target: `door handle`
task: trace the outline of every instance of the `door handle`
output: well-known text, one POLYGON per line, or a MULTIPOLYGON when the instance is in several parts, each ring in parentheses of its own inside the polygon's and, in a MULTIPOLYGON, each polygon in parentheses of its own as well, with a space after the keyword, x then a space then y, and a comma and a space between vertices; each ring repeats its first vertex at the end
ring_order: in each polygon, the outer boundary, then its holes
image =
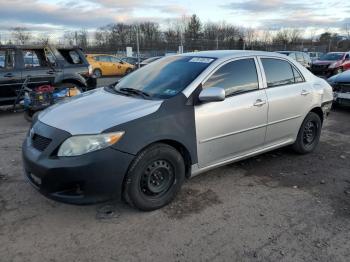
POLYGON ((55 73, 53 70, 49 70, 48 72, 47 70, 47 74, 51 74, 51 75, 55 73))
POLYGON ((305 96, 309 94, 310 94, 310 92, 306 90, 302 90, 301 95, 305 96))
POLYGON ((266 105, 266 101, 261 99, 257 99, 254 104, 254 106, 255 106, 259 107, 264 105, 265 103, 266 105))
POLYGON ((11 73, 8 73, 4 75, 4 77, 9 78, 11 78, 15 76, 11 73))

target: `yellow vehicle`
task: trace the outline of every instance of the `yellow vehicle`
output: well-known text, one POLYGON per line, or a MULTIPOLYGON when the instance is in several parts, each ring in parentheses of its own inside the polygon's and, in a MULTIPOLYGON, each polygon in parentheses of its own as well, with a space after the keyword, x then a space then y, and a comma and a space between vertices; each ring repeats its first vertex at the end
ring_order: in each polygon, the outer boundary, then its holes
POLYGON ((103 54, 87 54, 86 57, 89 63, 92 67, 93 69, 93 73, 97 78, 102 76, 121 75, 125 75, 129 73, 134 70, 135 66, 132 65, 126 62, 122 61, 118 58, 116 56, 103 54))

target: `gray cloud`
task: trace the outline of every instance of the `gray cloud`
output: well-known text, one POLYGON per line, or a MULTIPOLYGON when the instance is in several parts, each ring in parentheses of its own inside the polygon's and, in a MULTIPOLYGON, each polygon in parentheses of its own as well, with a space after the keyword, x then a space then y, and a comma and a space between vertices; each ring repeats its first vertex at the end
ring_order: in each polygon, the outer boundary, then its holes
POLYGON ((312 3, 312 4, 305 1, 301 2, 294 2, 283 0, 264 0, 266 1, 258 0, 247 0, 249 1, 233 2, 222 6, 229 9, 234 11, 257 12, 274 12, 278 11, 280 12, 294 10, 310 10, 314 8, 315 2, 312 3))
POLYGON ((341 28, 350 18, 339 18, 334 10, 344 11, 350 8, 350 2, 339 1, 311 1, 297 0, 293 1, 285 0, 247 0, 249 1, 232 2, 221 7, 228 9, 235 14, 242 14, 249 18, 251 17, 253 21, 261 24, 261 27, 273 29, 279 29, 284 27, 303 28, 309 27, 322 28, 341 28))
POLYGON ((95 28, 110 23, 122 21, 126 22, 141 21, 146 18, 155 22, 158 18, 147 17, 134 17, 133 12, 140 8, 145 10, 149 9, 156 10, 169 16, 180 15, 186 12, 185 8, 179 5, 169 4, 157 4, 152 0, 148 1, 136 0, 121 0, 117 1, 111 0, 86 0, 85 3, 73 1, 62 1, 58 4, 43 3, 36 0, 32 1, 18 0, 0 0, 0 30, 7 29, 9 20, 14 26, 18 24, 30 24, 35 25, 48 24, 56 26, 76 28, 95 28))

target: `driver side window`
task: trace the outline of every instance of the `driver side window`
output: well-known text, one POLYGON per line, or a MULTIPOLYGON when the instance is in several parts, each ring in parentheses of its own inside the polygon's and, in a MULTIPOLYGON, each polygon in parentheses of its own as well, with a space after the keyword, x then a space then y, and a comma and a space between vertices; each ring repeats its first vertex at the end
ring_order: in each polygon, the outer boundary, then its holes
POLYGON ((257 72, 255 62, 253 58, 243 59, 230 62, 226 64, 220 68, 203 84, 203 88, 214 87, 220 87, 224 89, 227 97, 229 96, 247 92, 257 90, 259 89, 257 72))

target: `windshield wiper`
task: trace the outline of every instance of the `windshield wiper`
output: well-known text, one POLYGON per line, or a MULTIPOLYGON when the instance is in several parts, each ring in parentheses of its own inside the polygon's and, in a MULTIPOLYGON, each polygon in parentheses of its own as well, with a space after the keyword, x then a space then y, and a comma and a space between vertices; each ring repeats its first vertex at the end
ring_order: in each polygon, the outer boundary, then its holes
POLYGON ((118 89, 114 89, 118 92, 118 91, 121 92, 125 93, 134 94, 141 96, 144 98, 149 99, 151 96, 147 93, 141 90, 130 88, 122 88, 118 89))

